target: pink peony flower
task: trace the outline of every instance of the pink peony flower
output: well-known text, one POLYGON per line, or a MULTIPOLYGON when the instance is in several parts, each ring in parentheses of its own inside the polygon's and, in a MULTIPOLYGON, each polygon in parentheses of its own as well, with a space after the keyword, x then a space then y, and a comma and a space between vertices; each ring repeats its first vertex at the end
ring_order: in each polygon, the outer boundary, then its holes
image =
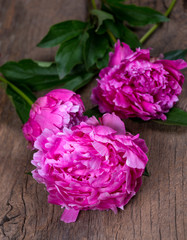
POLYGON ((26 139, 33 145, 36 139, 42 132, 46 128, 50 129, 54 131, 58 131, 64 127, 70 128, 74 125, 78 124, 82 121, 88 119, 82 115, 85 109, 84 105, 79 95, 78 95, 72 91, 65 89, 57 89, 51 91, 43 97, 38 98, 36 102, 32 106, 30 113, 30 116, 28 122, 24 124, 23 128, 23 132, 26 139))
POLYGON ((116 44, 114 53, 110 53, 110 58, 108 67, 102 69, 99 75, 98 84, 93 90, 91 98, 94 103, 99 105, 99 109, 102 113, 107 112, 114 112, 119 116, 124 119, 131 117, 138 117, 144 120, 155 119, 159 119, 166 120, 166 116, 164 113, 168 112, 178 100, 178 97, 181 93, 184 80, 184 76, 179 70, 187 67, 187 63, 181 59, 179 60, 150 59, 150 51, 147 49, 142 49, 138 48, 134 53, 127 44, 123 43, 121 47, 119 39, 116 44))
POLYGON ((40 183, 44 183, 49 194, 48 199, 49 203, 60 205, 62 208, 65 207, 61 220, 65 222, 72 222, 76 221, 79 211, 92 209, 105 210, 111 209, 116 213, 117 207, 122 209, 136 193, 139 189, 141 185, 143 173, 148 159, 146 155, 147 149, 144 140, 139 138, 139 134, 134 136, 126 132, 124 124, 115 114, 105 114, 100 120, 100 124, 95 117, 89 118, 86 122, 82 122, 78 125, 74 126, 70 129, 64 128, 60 131, 56 133, 46 128, 43 132, 37 139, 34 146, 38 150, 34 155, 32 163, 36 168, 32 173, 34 178, 40 183))

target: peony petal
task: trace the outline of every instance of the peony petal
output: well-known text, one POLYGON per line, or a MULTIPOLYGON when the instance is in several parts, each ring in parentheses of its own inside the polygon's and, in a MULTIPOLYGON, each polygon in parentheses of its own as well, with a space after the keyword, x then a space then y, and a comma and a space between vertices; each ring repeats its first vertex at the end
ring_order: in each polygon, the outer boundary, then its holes
POLYGON ((130 105, 130 101, 129 103, 128 97, 124 96, 122 93, 118 92, 116 95, 114 100, 113 101, 115 105, 115 106, 119 106, 124 108, 128 108, 130 105))
POLYGON ((144 140, 139 138, 138 138, 133 141, 141 148, 143 152, 147 153, 148 152, 148 148, 144 140))
POLYGON ((99 125, 100 126, 96 126, 95 131, 96 134, 99 135, 104 136, 109 135, 115 133, 117 133, 115 132, 117 131, 112 128, 107 126, 103 126, 99 125))
POLYGON ((141 184, 141 180, 144 169, 148 159, 143 151, 146 151, 144 141, 139 139, 139 133, 135 136, 125 132, 124 123, 114 114, 105 114, 99 122, 93 117, 86 122, 82 122, 78 125, 73 126, 70 130, 66 127, 56 132, 47 129, 37 138, 35 146, 40 150, 34 154, 32 163, 36 168, 33 172, 33 177, 39 182, 45 184, 47 190, 49 194, 48 200, 50 203, 59 205, 66 208, 62 215, 61 220, 67 223, 76 221, 79 211, 91 209, 106 210, 111 209, 116 212, 117 208, 125 205, 135 194, 141 184))
POLYGON ((112 52, 109 54, 110 58, 109 63, 109 67, 112 67, 119 64, 130 55, 133 53, 133 52, 127 44, 123 43, 121 44, 123 45, 122 47, 119 39, 115 45, 115 47, 114 52, 112 52))
POLYGON ((65 102, 69 100, 75 93, 72 91, 65 89, 56 89, 51 91, 47 94, 45 95, 48 96, 49 96, 56 99, 63 99, 63 102, 65 102))
POLYGON ((121 120, 118 116, 115 115, 115 113, 110 114, 106 113, 108 114, 104 114, 101 120, 103 125, 108 126, 115 130, 118 134, 125 134, 126 131, 125 128, 124 122, 122 121, 121 120))
POLYGON ((37 99, 37 101, 33 104, 29 115, 29 119, 27 123, 23 127, 23 132, 25 137, 33 146, 36 139, 41 133, 45 128, 55 131, 55 132, 64 127, 70 128, 75 125, 79 124, 82 121, 86 120, 88 118, 83 116, 83 113, 85 109, 82 101, 79 95, 72 91, 65 89, 55 89, 50 92, 44 96, 37 99))
POLYGON ((99 123, 96 117, 94 116, 91 117, 86 120, 86 122, 88 125, 92 125, 95 126, 99 124, 99 123))
POLYGON ((106 146, 105 145, 98 142, 93 142, 92 145, 99 154, 101 154, 101 156, 109 155, 108 154, 108 150, 106 146))
POLYGON ((37 150, 41 150, 45 148, 45 143, 47 142, 47 138, 53 135, 54 133, 54 132, 48 129, 44 129, 44 130, 40 136, 38 137, 34 143, 34 148, 39 149, 37 150))
POLYGON ((127 166, 131 167, 132 168, 144 169, 146 164, 142 159, 132 151, 129 149, 127 149, 126 154, 125 152, 124 157, 128 158, 127 159, 126 162, 127 166))
POLYGON ((177 70, 183 69, 187 67, 187 62, 182 59, 172 60, 167 60, 163 59, 156 62, 158 62, 163 63, 161 64, 165 64, 174 68, 175 69, 179 69, 177 70))
POLYGON ((63 222, 68 223, 75 222, 76 221, 79 213, 79 210, 71 209, 65 209, 61 217, 61 221, 65 221, 63 222))

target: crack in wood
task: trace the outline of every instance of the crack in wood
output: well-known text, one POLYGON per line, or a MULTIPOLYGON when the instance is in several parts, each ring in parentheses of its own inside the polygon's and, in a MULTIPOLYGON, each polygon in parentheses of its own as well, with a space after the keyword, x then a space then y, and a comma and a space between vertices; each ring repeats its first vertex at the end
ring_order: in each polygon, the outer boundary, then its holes
POLYGON ((10 218, 6 215, 4 216, 0 224, 1 227, 2 225, 3 227, 4 223, 11 221, 11 220, 16 218, 17 217, 21 215, 19 214, 17 215, 16 215, 10 218))
POLYGON ((22 227, 21 229, 23 234, 24 234, 23 239, 25 238, 26 232, 24 228, 25 227, 26 217, 26 206, 25 201, 23 195, 23 189, 22 187, 22 192, 21 196, 24 207, 24 217, 22 227))
POLYGON ((12 211, 13 207, 9 202, 7 202, 7 206, 10 206, 10 208, 4 216, 1 222, 0 221, 0 226, 3 226, 4 223, 8 221, 9 221, 9 219, 7 215, 12 211))
POLYGON ((0 226, 0 228, 4 237, 5 237, 9 240, 10 239, 6 234, 4 231, 4 227, 2 226, 0 226))
POLYGON ((13 208, 11 204, 8 204, 12 207, 11 208, 6 214, 3 218, 1 222, 0 223, 0 227, 4 236, 9 239, 11 238, 7 236, 4 228, 4 224, 12 220, 13 219, 17 218, 17 217, 21 215, 19 214, 18 214, 14 216, 9 218, 7 215, 7 214, 11 212, 13 208))

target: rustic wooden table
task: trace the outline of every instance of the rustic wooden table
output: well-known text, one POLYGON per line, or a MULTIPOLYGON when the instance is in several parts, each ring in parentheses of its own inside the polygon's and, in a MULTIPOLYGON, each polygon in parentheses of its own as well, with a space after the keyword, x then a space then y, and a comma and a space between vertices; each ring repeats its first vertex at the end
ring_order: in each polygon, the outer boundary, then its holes
MULTIPOLYGON (((22 134, 21 127, 22 125, 11 103, 4 90, 0 88, 0 192, 0 240, 12 239, 43 240, 76 240, 114 240, 130 240, 173 239, 184 240, 187 233, 187 190, 186 179, 187 170, 186 157, 187 128, 181 127, 171 127, 149 123, 137 123, 130 120, 126 121, 126 128, 134 134, 139 132, 146 141, 149 148, 149 161, 148 166, 151 176, 143 178, 143 184, 139 192, 122 211, 115 215, 112 211, 82 211, 76 223, 67 224, 60 222, 61 208, 47 203, 47 194, 43 185, 39 185, 32 177, 23 173, 34 168, 30 162, 32 155, 27 148, 27 144, 22 134)), ((32 58, 38 60, 52 60, 56 49, 40 49, 35 47, 48 30, 49 26, 58 22, 70 19, 76 19, 85 20, 87 13, 89 1, 83 0, 31 0, 0 0, 0 64, 10 60, 19 60, 23 58, 32 58)), ((152 47, 156 57, 161 52, 177 49, 187 48, 187 4, 185 0, 178 0, 176 5, 170 17, 170 22, 163 24, 157 31, 146 43, 143 47, 152 47)), ((137 0, 129 2, 136 4, 150 6, 164 13, 171 0, 137 0)), ((91 103, 88 101, 91 89, 95 85, 94 81, 80 92, 87 108, 91 108, 91 103)), ((185 82, 183 92, 180 98, 179 106, 187 111, 187 82, 185 82)), ((139 37, 145 32, 145 28, 138 30, 139 37)), ((187 71, 182 71, 187 76, 187 71)))

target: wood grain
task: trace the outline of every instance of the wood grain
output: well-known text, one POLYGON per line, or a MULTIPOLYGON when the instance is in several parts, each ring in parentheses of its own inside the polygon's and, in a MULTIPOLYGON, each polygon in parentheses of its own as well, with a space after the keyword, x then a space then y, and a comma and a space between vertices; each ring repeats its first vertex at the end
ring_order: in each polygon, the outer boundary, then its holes
MULTIPOLYGON (((143 178, 143 184, 139 192, 122 211, 115 215, 112 211, 82 211, 76 223, 67 224, 60 222, 61 208, 47 203, 47 194, 44 187, 23 172, 33 170, 31 163, 32 154, 28 149, 21 130, 21 123, 12 105, 4 90, 0 89, 0 175, 0 239, 5 240, 11 239, 42 240, 76 240, 133 240, 159 240, 184 240, 187 233, 187 189, 186 184, 187 166, 186 162, 187 158, 186 146, 187 138, 187 129, 180 127, 168 127, 151 123, 138 123, 130 120, 126 121, 126 128, 134 134, 139 132, 146 141, 149 148, 149 161, 148 166, 151 176, 143 178)), ((48 30, 49 26, 63 20, 74 19, 86 20, 89 1, 83 0, 39 0, 5 0, 0 0, 0 64, 10 60, 19 60, 23 58, 33 58, 39 60, 52 60, 56 49, 40 49, 35 47, 48 30)), ((163 24, 157 31, 146 43, 143 47, 152 47, 154 56, 158 56, 160 52, 164 52, 176 49, 187 48, 187 18, 186 1, 178 0, 175 8, 172 13, 170 22, 163 24)), ((134 0, 128 2, 152 7, 164 13, 171 0, 134 0)), ((92 104, 88 101, 95 80, 80 92, 88 110, 92 104)), ((179 106, 187 110, 187 82, 185 82, 183 92, 180 98, 179 106)), ((140 37, 145 31, 145 27, 137 31, 140 37)), ((187 78, 187 71, 183 72, 187 78)))

